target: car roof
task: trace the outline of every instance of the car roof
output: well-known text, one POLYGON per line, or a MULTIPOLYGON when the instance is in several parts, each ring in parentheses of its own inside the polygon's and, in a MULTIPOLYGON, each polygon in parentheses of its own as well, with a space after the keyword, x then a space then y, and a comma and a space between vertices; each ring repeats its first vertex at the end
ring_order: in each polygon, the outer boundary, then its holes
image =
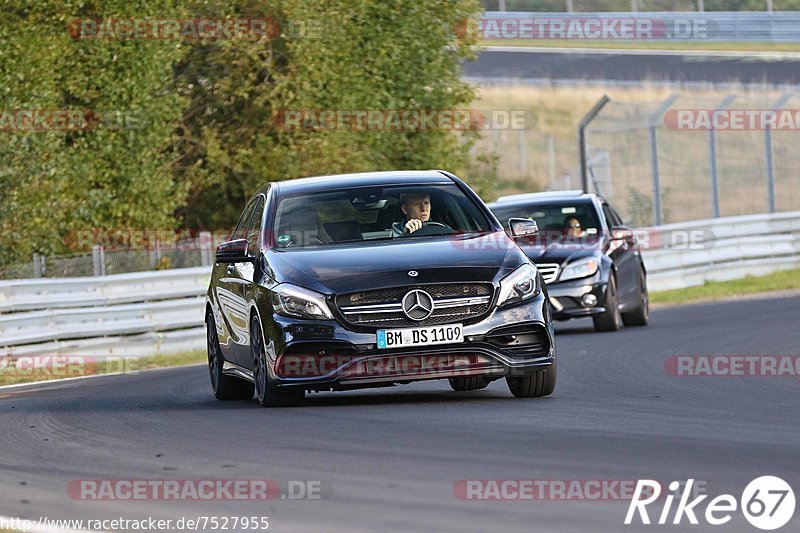
POLYGON ((534 193, 529 193, 505 196, 499 198, 494 202, 488 205, 490 208, 550 202, 566 201, 573 202, 575 201, 590 202, 599 197, 593 193, 585 193, 580 190, 568 190, 564 191, 553 191, 534 193))
POLYGON ((311 177, 275 182, 280 195, 329 191, 332 187, 339 188, 349 188, 365 186, 386 186, 407 184, 422 185, 432 185, 451 184, 455 182, 443 172, 436 170, 409 170, 404 171, 388 171, 357 173, 311 177))

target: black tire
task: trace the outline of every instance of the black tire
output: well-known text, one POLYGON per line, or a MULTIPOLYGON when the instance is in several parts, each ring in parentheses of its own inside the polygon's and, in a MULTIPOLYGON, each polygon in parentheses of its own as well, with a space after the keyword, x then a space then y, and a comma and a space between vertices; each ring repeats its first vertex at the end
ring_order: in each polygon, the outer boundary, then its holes
POLYGON ((253 360, 253 376, 255 384, 255 396, 261 406, 268 407, 276 407, 296 405, 303 400, 305 393, 303 389, 286 391, 278 389, 272 381, 267 370, 262 328, 258 317, 254 315, 251 320, 250 337, 251 356, 253 360))
POLYGON ((537 371, 528 375, 519 377, 506 377, 508 387, 513 396, 517 398, 530 398, 547 396, 553 393, 556 385, 557 377, 557 360, 554 359, 552 365, 545 370, 537 371))
POLYGON ((646 276, 643 270, 640 273, 640 287, 641 291, 639 304, 636 309, 630 312, 622 314, 622 319, 625 326, 646 326, 649 322, 649 295, 647 287, 646 276))
POLYGON ((254 393, 254 384, 222 373, 224 360, 219 343, 214 319, 210 311, 206 315, 207 345, 209 371, 212 387, 215 397, 219 400, 248 400, 252 398, 254 393))
POLYGON ((618 331, 622 326, 622 317, 619 309, 617 287, 615 277, 612 273, 609 278, 605 305, 606 311, 599 315, 593 316, 594 329, 599 332, 618 331))
POLYGON ((450 387, 455 391, 466 391, 484 389, 489 385, 491 381, 485 377, 477 376, 472 377, 465 377, 449 378, 450 387))

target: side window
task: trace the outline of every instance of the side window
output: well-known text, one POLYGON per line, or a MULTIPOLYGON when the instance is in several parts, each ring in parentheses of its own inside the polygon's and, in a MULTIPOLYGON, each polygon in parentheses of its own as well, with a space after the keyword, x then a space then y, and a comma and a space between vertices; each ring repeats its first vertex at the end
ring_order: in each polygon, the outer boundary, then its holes
POLYGON ((626 222, 614 208, 609 206, 611 212, 613 216, 617 219, 618 223, 617 225, 622 226, 627 226, 626 222))
POLYGON ((254 210, 247 227, 246 238, 248 242, 248 253, 252 253, 253 251, 257 250, 259 237, 265 204, 263 197, 259 197, 256 201, 254 210))
POLYGON ((613 228, 613 227, 621 225, 621 222, 612 214, 611 210, 607 204, 603 203, 602 206, 604 216, 609 229, 613 228))
POLYGON ((246 232, 246 227, 249 220, 252 214, 253 209, 255 205, 255 201, 247 205, 247 206, 243 212, 235 229, 231 236, 230 240, 235 240, 245 238, 246 232))

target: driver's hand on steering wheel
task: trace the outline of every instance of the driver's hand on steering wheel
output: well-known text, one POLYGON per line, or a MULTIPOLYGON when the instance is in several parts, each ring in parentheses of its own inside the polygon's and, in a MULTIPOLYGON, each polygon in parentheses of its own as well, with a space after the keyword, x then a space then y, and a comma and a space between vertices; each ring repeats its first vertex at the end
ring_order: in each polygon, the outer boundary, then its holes
POLYGON ((411 219, 405 224, 404 228, 406 233, 412 233, 422 228, 423 224, 422 220, 416 219, 411 219))

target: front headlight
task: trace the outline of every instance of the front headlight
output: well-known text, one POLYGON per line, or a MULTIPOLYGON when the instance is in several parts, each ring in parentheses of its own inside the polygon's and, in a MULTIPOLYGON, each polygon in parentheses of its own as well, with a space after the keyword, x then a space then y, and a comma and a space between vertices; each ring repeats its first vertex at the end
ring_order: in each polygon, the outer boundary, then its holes
POLYGON ((281 284, 273 289, 272 298, 273 307, 276 313, 285 316, 307 319, 333 319, 333 315, 328 307, 323 295, 300 287, 288 284, 281 284))
POLYGON ((595 258, 584 258, 586 259, 581 259, 567 265, 563 270, 558 281, 562 281, 587 277, 596 273, 599 268, 599 261, 595 258))
POLYGON ((500 292, 498 300, 498 307, 515 304, 527 299, 531 298, 539 294, 538 275, 538 271, 533 265, 526 263, 501 280, 500 285, 500 292))

